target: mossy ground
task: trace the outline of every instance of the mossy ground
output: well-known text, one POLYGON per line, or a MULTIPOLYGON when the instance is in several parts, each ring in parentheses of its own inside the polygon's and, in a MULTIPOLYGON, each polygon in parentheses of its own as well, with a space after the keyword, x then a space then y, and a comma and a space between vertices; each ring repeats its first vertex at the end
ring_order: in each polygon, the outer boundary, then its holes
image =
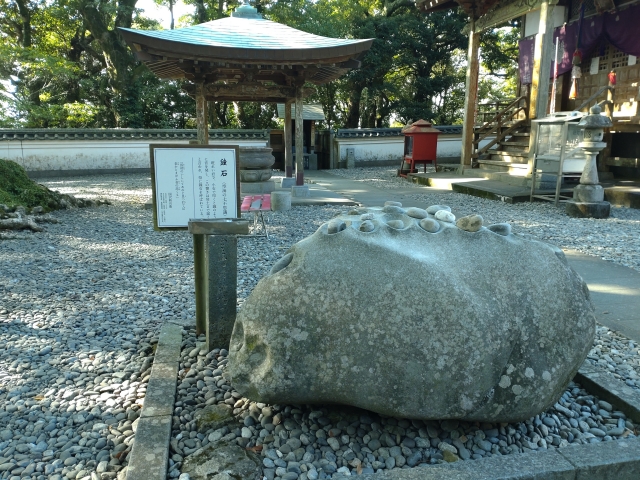
POLYGON ((0 159, 0 203, 11 207, 15 207, 21 205, 29 209, 38 206, 42 206, 45 211, 49 211, 56 206, 61 195, 48 189, 30 179, 24 169, 19 165, 12 161, 0 159))

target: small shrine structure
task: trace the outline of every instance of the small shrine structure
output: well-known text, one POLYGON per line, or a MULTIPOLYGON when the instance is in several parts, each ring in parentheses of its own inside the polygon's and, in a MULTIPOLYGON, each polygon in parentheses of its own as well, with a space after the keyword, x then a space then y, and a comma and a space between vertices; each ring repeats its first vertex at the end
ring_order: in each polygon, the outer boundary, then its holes
MULTIPOLYGON (((120 28, 120 32, 138 59, 161 79, 185 79, 189 81, 184 88, 196 101, 198 140, 200 144, 208 144, 207 101, 253 101, 285 104, 285 175, 290 178, 293 174, 291 104, 295 102, 296 107, 295 137, 297 145, 303 145, 303 99, 314 92, 314 88, 305 88, 305 84, 322 85, 338 78, 352 69, 360 67, 360 58, 371 46, 373 40, 335 39, 311 34, 265 19, 246 0, 229 17, 175 30, 143 30, 120 28)), ((304 185, 302 154, 296 157, 296 185, 304 185)))
POLYGON ((640 76, 640 29, 640 0, 416 0, 416 6, 425 13, 462 8, 469 17, 467 32, 469 36, 465 96, 461 167, 465 168, 489 166, 491 170, 520 175, 521 167, 532 168, 536 131, 531 129, 532 121, 546 117, 547 113, 576 111, 585 113, 597 102, 614 124, 603 136, 608 146, 599 154, 598 168, 600 172, 627 178, 638 178, 640 174, 640 97, 638 87, 640 76), (522 37, 519 42, 519 76, 517 98, 504 100, 478 108, 479 36, 484 30, 496 27, 514 18, 521 18, 522 37), (481 148, 480 141, 492 138, 491 142, 481 148), (526 144, 523 151, 517 151, 522 144, 526 144))

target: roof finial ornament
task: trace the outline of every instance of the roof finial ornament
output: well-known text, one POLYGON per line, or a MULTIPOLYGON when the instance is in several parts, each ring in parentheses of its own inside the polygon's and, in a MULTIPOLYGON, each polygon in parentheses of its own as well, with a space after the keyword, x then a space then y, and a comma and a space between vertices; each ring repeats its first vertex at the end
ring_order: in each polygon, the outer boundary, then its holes
POLYGON ((249 0, 243 0, 243 4, 236 8, 236 10, 230 15, 235 18, 258 19, 263 19, 263 17, 258 13, 256 8, 251 6, 249 0))

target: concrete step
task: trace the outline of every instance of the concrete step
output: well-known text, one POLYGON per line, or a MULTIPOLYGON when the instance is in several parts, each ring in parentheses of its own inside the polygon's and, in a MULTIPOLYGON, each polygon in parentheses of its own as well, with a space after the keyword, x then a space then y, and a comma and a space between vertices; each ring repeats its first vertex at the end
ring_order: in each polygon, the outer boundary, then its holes
MULTIPOLYGON (((528 169, 528 163, 522 161, 522 158, 515 158, 514 161, 507 161, 503 160, 504 156, 499 156, 497 160, 492 154, 492 159, 483 160, 479 160, 478 163, 481 169, 494 172, 507 173, 513 176, 523 177, 527 175, 528 169)), ((507 158, 511 160, 511 156, 507 158)))
POLYGON ((530 185, 525 175, 514 175, 506 171, 491 170, 480 167, 475 169, 468 169, 463 172, 463 176, 480 177, 488 180, 497 181, 514 186, 526 187, 530 185))
MULTIPOLYGON (((495 152, 508 152, 512 154, 516 154, 528 155, 529 150, 528 146, 526 147, 519 145, 505 142, 501 142, 498 150, 495 150, 495 152)), ((493 153, 491 150, 489 153, 493 153)))
POLYGON ((529 142, 519 141, 517 139, 509 138, 508 140, 499 142, 500 146, 511 147, 516 147, 520 149, 521 150, 527 150, 528 152, 529 146, 529 142))
POLYGON ((458 175, 447 172, 442 172, 422 174, 421 173, 408 175, 408 179, 412 182, 435 188, 446 189, 475 196, 497 200, 508 203, 513 203, 529 201, 530 192, 529 188, 518 185, 512 185, 496 179, 490 176, 484 177, 489 172, 483 172, 479 169, 466 169, 463 175, 458 175))
POLYGON ((629 207, 630 208, 640 209, 640 182, 636 181, 618 181, 615 186, 605 187, 605 200, 610 202, 612 205, 629 207))
MULTIPOLYGON (((491 171, 480 168, 465 168, 461 174, 450 172, 417 173, 408 175, 408 181, 434 188, 443 189, 501 201, 508 203, 527 202, 530 197, 530 178, 514 176, 504 172, 491 171)), ((612 180, 602 182, 605 192, 605 199, 615 205, 633 208, 640 208, 640 182, 616 182, 612 180)), ((553 196, 556 188, 546 181, 543 188, 536 188, 536 195, 544 195, 553 196)), ((560 190, 563 195, 570 195, 573 185, 567 185, 560 190)), ((452 169, 457 165, 449 165, 452 169)))
POLYGON ((489 150, 487 153, 491 155, 493 161, 494 160, 501 161, 511 163, 528 163, 528 153, 516 152, 510 152, 499 150, 489 150))

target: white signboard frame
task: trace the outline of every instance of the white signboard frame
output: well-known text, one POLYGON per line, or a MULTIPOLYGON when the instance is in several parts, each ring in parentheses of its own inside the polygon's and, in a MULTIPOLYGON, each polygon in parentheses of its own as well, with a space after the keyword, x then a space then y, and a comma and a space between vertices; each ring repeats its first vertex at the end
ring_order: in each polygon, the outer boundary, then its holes
POLYGON ((154 229, 159 230, 187 230, 189 220, 198 220, 226 218, 240 218, 240 192, 238 152, 238 146, 165 144, 150 144, 152 194, 154 221, 154 229))

